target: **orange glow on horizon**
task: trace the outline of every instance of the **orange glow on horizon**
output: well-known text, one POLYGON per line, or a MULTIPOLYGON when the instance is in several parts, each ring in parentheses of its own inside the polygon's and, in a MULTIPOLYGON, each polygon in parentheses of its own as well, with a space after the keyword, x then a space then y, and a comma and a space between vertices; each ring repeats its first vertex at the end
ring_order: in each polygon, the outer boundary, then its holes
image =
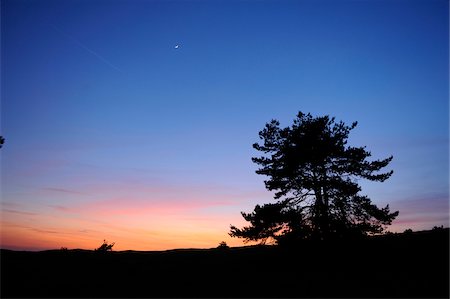
POLYGON ((145 213, 145 210, 134 214, 129 211, 107 214, 96 215, 96 209, 91 209, 80 215, 72 216, 52 214, 26 215, 12 215, 8 212, 2 211, 2 217, 0 229, 2 248, 33 250, 58 249, 62 247, 86 249, 94 249, 101 245, 102 241, 115 242, 114 250, 163 250, 179 248, 210 248, 218 246, 219 242, 224 241, 230 246, 243 246, 242 240, 231 238, 228 234, 230 223, 243 226, 244 222, 239 215, 233 219, 224 216, 216 215, 209 216, 190 214, 179 212, 168 212, 159 214, 145 213))
MULTIPOLYGON (((228 235, 230 224, 240 227, 248 225, 238 212, 243 211, 250 212, 256 203, 262 203, 261 195, 267 196, 268 192, 245 192, 233 194, 225 192, 200 192, 198 188, 168 188, 126 188, 134 192, 128 194, 119 187, 108 188, 104 186, 86 191, 68 191, 56 188, 44 190, 38 195, 50 198, 56 194, 62 199, 69 196, 69 200, 50 201, 47 205, 43 204, 33 206, 32 204, 22 205, 17 202, 2 202, 0 225, 0 246, 4 248, 30 250, 58 249, 62 247, 86 249, 94 249, 100 246, 105 238, 109 242, 115 242, 114 250, 164 250, 180 248, 215 248, 223 240, 230 246, 245 246, 242 239, 232 238, 228 235), (243 198, 247 199, 245 205, 241 203, 243 198), (74 193, 75 199, 70 198, 74 193)), ((401 209, 400 215, 387 230, 394 232, 402 232, 406 229, 421 230, 430 229, 435 225, 448 226, 448 214, 438 214, 431 208, 426 209, 430 204, 430 200, 409 200, 391 210, 401 209), (435 223, 436 219, 443 222, 435 223)), ((443 207, 439 210, 449 209, 447 204, 437 201, 443 207)))

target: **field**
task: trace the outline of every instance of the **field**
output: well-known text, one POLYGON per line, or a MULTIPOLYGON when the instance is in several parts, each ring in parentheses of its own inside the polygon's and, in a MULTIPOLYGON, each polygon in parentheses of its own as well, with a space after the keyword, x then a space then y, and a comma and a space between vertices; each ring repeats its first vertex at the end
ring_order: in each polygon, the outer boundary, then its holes
POLYGON ((350 243, 336 242, 306 243, 294 248, 280 248, 273 246, 259 246, 224 249, 188 249, 153 252, 126 251, 101 253, 83 250, 54 250, 38 252, 1 251, 1 297, 193 297, 352 297, 443 297, 449 298, 449 229, 436 230, 374 237, 367 240, 350 243))

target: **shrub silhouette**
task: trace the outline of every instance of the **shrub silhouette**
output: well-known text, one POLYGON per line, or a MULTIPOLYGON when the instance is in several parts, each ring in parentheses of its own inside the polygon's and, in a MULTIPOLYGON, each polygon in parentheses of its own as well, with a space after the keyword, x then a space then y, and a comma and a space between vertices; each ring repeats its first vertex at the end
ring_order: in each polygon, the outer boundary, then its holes
POLYGON ((406 229, 404 232, 405 234, 409 234, 413 232, 413 230, 409 228, 410 229, 406 229))
POLYGON ((103 240, 103 244, 99 247, 96 249, 94 250, 98 252, 103 252, 112 251, 112 248, 115 244, 115 242, 114 242, 110 244, 108 244, 106 240, 103 240))
POLYGON ((221 241, 223 242, 220 242, 217 248, 218 249, 225 250, 223 249, 228 249, 230 248, 225 241, 221 241))
POLYGON ((443 225, 439 226, 435 226, 431 229, 434 230, 443 230, 444 229, 443 225))

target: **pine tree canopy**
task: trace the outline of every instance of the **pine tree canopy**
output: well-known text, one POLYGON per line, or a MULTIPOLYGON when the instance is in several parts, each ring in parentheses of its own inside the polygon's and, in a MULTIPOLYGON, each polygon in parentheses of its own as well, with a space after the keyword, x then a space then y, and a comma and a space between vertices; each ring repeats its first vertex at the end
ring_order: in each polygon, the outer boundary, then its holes
POLYGON ((269 122, 259 134, 262 143, 256 143, 252 146, 264 155, 257 157, 253 157, 252 161, 261 167, 255 173, 269 177, 264 182, 267 190, 274 191, 275 202, 256 207, 252 213, 240 213, 251 225, 241 228, 231 226, 230 236, 242 238, 246 241, 259 241, 264 244, 269 238, 279 243, 289 240, 338 238, 379 234, 397 217, 399 211, 391 213, 388 205, 381 209, 374 205, 368 197, 360 194, 361 188, 358 183, 358 179, 382 182, 386 180, 392 175, 393 171, 379 172, 392 161, 392 156, 382 160, 367 161, 371 154, 365 147, 354 147, 346 145, 350 131, 356 127, 356 121, 350 127, 327 116, 317 117, 299 112, 292 126, 280 129, 280 124, 276 119, 269 122))

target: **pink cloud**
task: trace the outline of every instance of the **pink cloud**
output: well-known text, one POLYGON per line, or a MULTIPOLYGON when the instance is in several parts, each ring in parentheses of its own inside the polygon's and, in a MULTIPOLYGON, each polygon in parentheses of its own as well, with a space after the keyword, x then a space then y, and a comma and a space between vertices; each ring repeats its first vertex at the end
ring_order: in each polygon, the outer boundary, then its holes
MULTIPOLYGON (((89 197, 81 197, 75 201, 69 201, 56 205, 50 205, 55 209, 62 212, 79 212, 94 211, 103 215, 110 213, 113 214, 134 214, 163 213, 165 212, 176 213, 183 211, 204 209, 214 207, 238 206, 257 198, 270 195, 266 192, 249 190, 240 191, 221 186, 212 187, 172 185, 168 184, 161 184, 150 186, 137 183, 133 184, 94 184, 87 186, 81 191, 64 190, 60 193, 72 193, 89 194, 89 197)), ((60 188, 45 188, 48 190, 58 192, 60 188)))
MULTIPOLYGON (((113 218, 117 217, 129 219, 129 222, 144 218, 160 219, 166 217, 181 217, 186 219, 191 216, 193 221, 206 209, 213 208, 231 207, 236 205, 236 202, 231 200, 221 200, 219 199, 206 201, 201 199, 195 199, 178 201, 174 200, 148 200, 123 198, 110 199, 71 205, 71 206, 56 205, 52 207, 60 213, 67 213, 75 215, 79 215, 87 219, 102 219, 108 221, 113 218)), ((237 216, 241 210, 237 209, 236 214, 237 216)))
POLYGON ((30 216, 34 216, 38 214, 36 213, 23 211, 10 209, 2 209, 2 212, 5 213, 10 213, 23 215, 30 216))
POLYGON ((49 205, 49 207, 51 207, 57 210, 57 211, 64 212, 76 212, 79 210, 68 207, 60 205, 49 205))
POLYGON ((81 195, 85 194, 85 193, 77 191, 65 189, 64 188, 60 188, 46 187, 48 188, 43 188, 41 189, 45 191, 58 192, 74 194, 78 194, 81 195))
MULTIPOLYGON (((159 181, 152 185, 143 184, 141 180, 130 179, 114 183, 87 183, 81 178, 68 185, 63 185, 40 188, 38 195, 43 204, 36 204, 30 212, 36 212, 32 219, 23 213, 20 218, 14 215, 2 220, 3 244, 22 244, 39 248, 54 248, 65 247, 93 249, 104 239, 117 242, 117 250, 133 249, 138 250, 156 250, 189 247, 215 247, 222 239, 230 245, 242 245, 242 240, 229 238, 228 233, 230 224, 242 225, 243 220, 240 214, 240 210, 248 210, 243 203, 248 203, 249 209, 253 207, 252 202, 261 197, 270 198, 271 194, 264 190, 241 190, 224 186, 209 186, 172 184, 159 181), (57 196, 58 202, 49 200, 57 196), (7 219, 10 223, 6 224, 7 219)), ((10 206, 11 210, 23 211, 22 208, 10 206)))
POLYGON ((444 194, 431 194, 420 197, 397 200, 392 202, 391 207, 392 210, 399 210, 400 213, 389 230, 396 231, 401 231, 406 228, 421 229, 430 229, 436 225, 441 225, 448 226, 449 222, 449 208, 448 195, 444 194))

